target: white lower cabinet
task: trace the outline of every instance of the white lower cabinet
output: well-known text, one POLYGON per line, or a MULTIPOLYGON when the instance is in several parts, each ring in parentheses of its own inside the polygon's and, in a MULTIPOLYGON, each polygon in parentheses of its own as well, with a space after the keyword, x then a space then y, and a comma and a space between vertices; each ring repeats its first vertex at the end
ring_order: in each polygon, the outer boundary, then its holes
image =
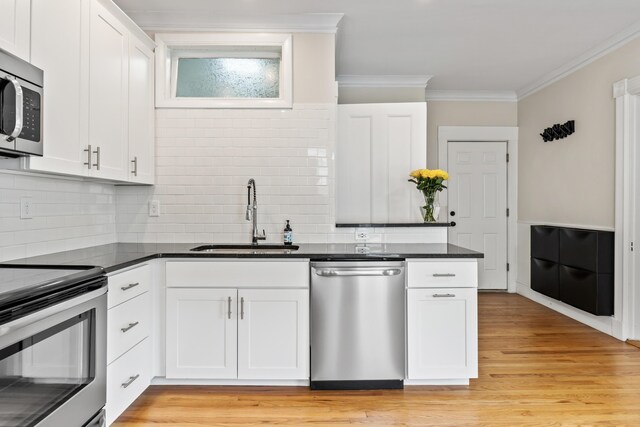
POLYGON ((408 379, 456 379, 477 377, 477 290, 472 288, 458 289, 440 288, 430 289, 408 289, 408 379))
POLYGON ((237 300, 237 289, 197 289, 169 288, 167 292, 167 344, 166 374, 167 378, 188 378, 192 379, 211 378, 228 379, 237 377, 237 318, 236 314, 237 300))
POLYGON ((309 377, 309 346, 307 334, 309 327, 309 291, 304 289, 243 289, 238 291, 240 306, 238 328, 238 379, 304 379, 309 377))
POLYGON ((106 416, 108 425, 115 421, 122 412, 139 397, 150 384, 152 359, 151 345, 150 341, 152 301, 150 291, 152 274, 150 264, 146 264, 109 275, 109 292, 107 318, 107 391, 106 416))
POLYGON ((309 380, 309 317, 308 262, 281 261, 278 265, 282 268, 273 274, 264 275, 264 269, 272 266, 270 261, 263 262, 222 260, 217 262, 167 262, 166 325, 166 379, 239 380, 246 382, 301 380, 309 380), (193 275, 194 271, 220 273, 212 275, 193 275), (282 276, 281 287, 273 286, 282 276))
POLYGON ((407 293, 407 375, 409 382, 431 384, 465 382, 478 376, 477 290, 477 262, 473 260, 461 260, 424 260, 408 261, 407 293))

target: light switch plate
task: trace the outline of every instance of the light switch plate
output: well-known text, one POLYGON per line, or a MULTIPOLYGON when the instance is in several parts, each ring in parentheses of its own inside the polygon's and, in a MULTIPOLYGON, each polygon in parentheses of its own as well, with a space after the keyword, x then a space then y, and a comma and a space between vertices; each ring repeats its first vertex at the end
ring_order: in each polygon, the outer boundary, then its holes
POLYGON ((33 217, 33 202, 32 198, 21 198, 20 201, 20 218, 23 219, 32 219, 33 217))
POLYGON ((152 217, 159 217, 160 215, 160 204, 159 200, 151 200, 149 203, 149 216, 152 217))

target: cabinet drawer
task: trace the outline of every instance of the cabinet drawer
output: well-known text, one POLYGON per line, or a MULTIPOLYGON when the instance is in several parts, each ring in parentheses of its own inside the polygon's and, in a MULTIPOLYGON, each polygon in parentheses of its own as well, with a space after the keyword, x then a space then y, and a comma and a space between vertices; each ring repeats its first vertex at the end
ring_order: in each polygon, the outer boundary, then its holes
POLYGON ((531 288, 536 291, 545 295, 556 299, 560 299, 559 290, 559 273, 558 271, 559 265, 553 262, 535 258, 531 258, 531 288))
POLYGON ((559 229, 555 227, 543 226, 531 226, 531 257, 532 257, 548 261, 558 262, 559 258, 559 229))
POLYGON ((111 424, 150 385, 150 371, 151 359, 149 339, 145 339, 134 347, 113 363, 107 367, 107 403, 106 407, 107 425, 111 424))
POLYGON ((561 264, 559 268, 560 296, 561 301, 580 309, 596 315, 613 315, 613 276, 609 274, 598 274, 590 271, 568 267, 561 264))
POLYGON ((135 297, 149 290, 151 279, 151 266, 147 264, 139 267, 109 276, 108 308, 111 308, 135 297))
POLYGON ((440 260, 436 261, 411 261, 407 262, 407 279, 408 287, 434 288, 446 288, 451 287, 470 288, 477 287, 477 280, 478 272, 477 261, 473 260, 440 260))
POLYGON ((150 329, 150 294, 147 292, 126 302, 108 310, 107 355, 107 363, 109 364, 130 349, 149 335, 150 329))
POLYGON ((167 287, 226 287, 238 288, 242 287, 299 288, 309 288, 309 263, 305 261, 295 261, 266 259, 268 260, 196 262, 180 261, 166 263, 166 279, 167 287))

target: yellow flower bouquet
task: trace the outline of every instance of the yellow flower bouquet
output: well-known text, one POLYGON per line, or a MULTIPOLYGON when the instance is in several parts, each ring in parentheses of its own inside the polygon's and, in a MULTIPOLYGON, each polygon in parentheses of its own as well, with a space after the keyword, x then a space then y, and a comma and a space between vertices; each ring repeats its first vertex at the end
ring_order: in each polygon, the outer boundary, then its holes
POLYGON ((439 207, 436 199, 437 193, 447 188, 443 183, 449 179, 448 172, 441 170, 419 169, 411 172, 409 182, 414 183, 419 191, 423 194, 425 201, 425 205, 421 208, 424 222, 436 222, 439 214, 439 207))

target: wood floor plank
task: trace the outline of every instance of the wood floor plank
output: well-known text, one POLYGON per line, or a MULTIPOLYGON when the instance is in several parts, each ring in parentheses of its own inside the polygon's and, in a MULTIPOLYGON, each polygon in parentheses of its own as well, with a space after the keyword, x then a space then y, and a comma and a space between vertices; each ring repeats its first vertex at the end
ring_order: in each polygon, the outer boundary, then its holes
POLYGON ((159 427, 246 426, 407 426, 594 426, 598 425, 640 426, 640 349, 610 337, 518 295, 488 293, 479 295, 479 377, 468 386, 426 387, 408 387, 403 390, 375 391, 312 391, 307 388, 285 387, 252 387, 152 386, 113 424, 118 427, 154 426, 159 427))

